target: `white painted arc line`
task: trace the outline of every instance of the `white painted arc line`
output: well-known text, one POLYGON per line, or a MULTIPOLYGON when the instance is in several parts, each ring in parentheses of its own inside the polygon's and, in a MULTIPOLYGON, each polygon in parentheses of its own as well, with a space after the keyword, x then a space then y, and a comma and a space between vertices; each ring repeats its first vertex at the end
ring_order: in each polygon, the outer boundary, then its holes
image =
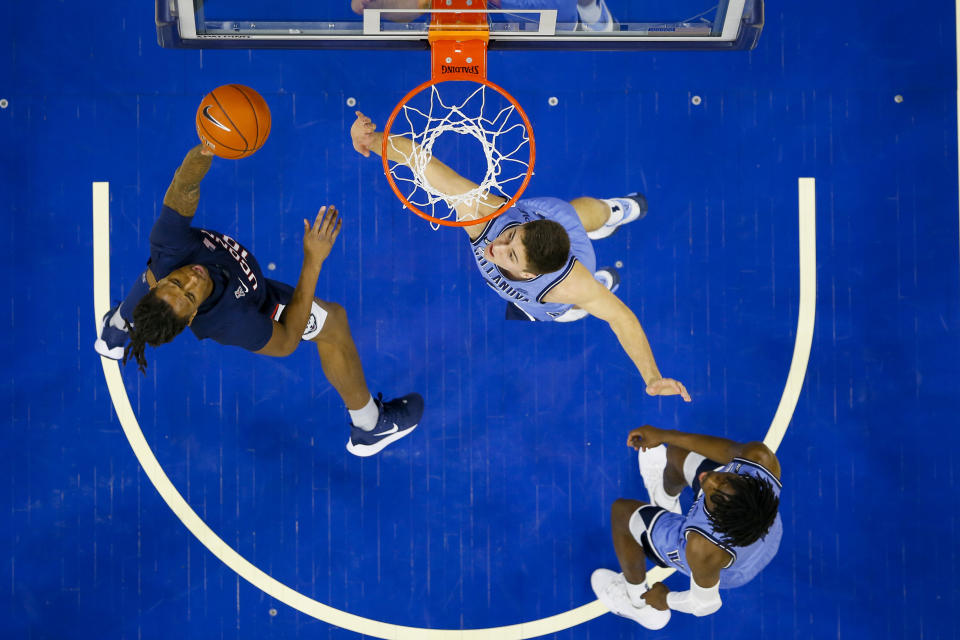
MULTIPOLYGON (((129 402, 117 362, 101 357, 105 379, 119 420, 133 451, 145 473, 162 498, 184 525, 209 551, 240 576, 275 599, 319 620, 358 633, 391 640, 463 640, 467 639, 526 640, 577 626, 607 612, 598 601, 543 619, 508 626, 484 629, 426 629, 396 625, 363 618, 325 605, 286 586, 254 566, 218 537, 199 517, 169 480, 147 443, 129 402)), ((800 227, 801 295, 797 339, 784 396, 793 388, 799 395, 809 354, 815 308, 815 236, 813 200, 813 179, 800 179, 801 200, 800 227), (810 336, 805 348, 800 348, 801 329, 810 336), (809 318, 809 332, 806 328, 805 318, 809 318), (808 212, 804 215, 804 197, 808 212)), ((94 306, 97 321, 109 308, 109 184, 100 182, 93 185, 94 306)), ((774 451, 779 446, 797 401, 796 396, 790 401, 783 397, 765 441, 774 451)), ((656 567, 647 573, 651 582, 662 581, 675 570, 656 567)))
POLYGON ((110 264, 109 239, 109 182, 93 182, 92 187, 93 217, 93 254, 95 323, 98 331, 100 320, 110 307, 109 290, 109 268, 110 264), (98 283, 106 283, 106 286, 98 286, 98 283))
POLYGON ((108 387, 125 434, 148 478, 177 517, 197 539, 225 564, 252 584, 276 599, 321 620, 337 619, 338 626, 370 634, 375 630, 380 637, 388 638, 395 637, 396 626, 372 621, 337 610, 306 597, 274 579, 253 565, 231 548, 210 529, 187 503, 171 482, 152 452, 138 424, 127 396, 117 362, 106 358, 101 358, 108 387), (378 626, 371 626, 363 623, 373 623, 378 626))
POLYGON ((801 177, 798 181, 799 211, 800 295, 797 328, 793 355, 786 383, 780 402, 763 443, 773 451, 777 450, 793 416, 803 384, 811 350, 815 321, 816 299, 816 260, 815 179, 801 177))

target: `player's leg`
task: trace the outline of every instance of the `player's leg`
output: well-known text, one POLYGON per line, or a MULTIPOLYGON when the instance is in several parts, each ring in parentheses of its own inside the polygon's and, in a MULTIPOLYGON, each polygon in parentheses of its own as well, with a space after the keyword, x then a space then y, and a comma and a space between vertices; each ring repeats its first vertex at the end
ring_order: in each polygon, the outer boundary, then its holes
POLYGON ((310 340, 316 344, 324 374, 343 399, 349 412, 352 425, 346 451, 361 457, 372 456, 388 445, 411 433, 417 426, 423 413, 423 398, 415 392, 385 402, 381 393, 375 399, 370 393, 347 317, 347 312, 338 304, 317 299, 316 303, 326 312, 320 332, 310 340))
MULTIPOLYGON (((651 503, 677 514, 681 512, 679 501, 679 490, 674 491, 675 485, 666 483, 669 466, 667 453, 668 449, 662 445, 645 449, 638 450, 638 460, 640 472, 651 503)), ((671 480, 676 479, 671 476, 671 480)))
POLYGON ((591 575, 591 585, 600 602, 614 613, 631 619, 650 629, 658 629, 666 625, 670 617, 670 611, 660 611, 646 604, 642 597, 648 588, 646 581, 646 561, 648 557, 661 566, 666 566, 656 558, 649 541, 647 530, 667 511, 657 506, 634 500, 619 499, 611 506, 611 525, 614 547, 622 573, 618 573, 605 569, 598 569, 591 575))
MULTIPOLYGON (((341 397, 350 414, 351 432, 347 447, 350 452, 359 456, 373 455, 391 443, 409 434, 418 424, 423 412, 423 399, 419 394, 413 393, 384 402, 380 393, 374 399, 367 385, 362 364, 351 332, 346 312, 340 304, 314 298, 307 324, 301 339, 315 343, 325 376, 341 397)), ((273 320, 280 322, 294 288, 290 285, 267 278, 267 295, 266 306, 273 309, 270 314, 273 320)))
POLYGON ((316 299, 316 303, 327 313, 319 332, 312 340, 316 345, 324 373, 330 383, 337 391, 350 411, 359 411, 372 402, 372 396, 367 386, 361 362, 352 335, 344 308, 338 304, 316 299))
POLYGON ((574 207, 586 231, 589 232, 599 229, 605 224, 610 217, 611 213, 611 207, 602 200, 590 197, 582 197, 572 200, 570 204, 574 207))
POLYGON ((374 400, 367 386, 362 365, 350 329, 346 311, 338 304, 317 299, 316 303, 325 313, 319 333, 310 339, 316 344, 324 374, 342 397, 351 417, 352 429, 347 445, 348 451, 362 457, 374 455, 393 442, 411 433, 418 425, 423 413, 424 405, 423 399, 419 394, 413 393, 387 401, 383 401, 381 393, 374 400))
POLYGON ((668 495, 678 495, 686 487, 691 487, 695 498, 700 489, 699 476, 703 471, 713 471, 725 466, 724 464, 707 458, 703 455, 670 444, 666 449, 667 455, 667 465, 663 473, 663 487, 668 495))
POLYGON ((668 496, 679 496, 683 489, 689 486, 685 479, 683 469, 686 458, 691 452, 686 449, 669 444, 666 448, 666 454, 667 464, 663 471, 663 487, 668 496))
POLYGON ((646 558, 643 547, 634 537, 630 529, 630 520, 639 508, 647 504, 643 502, 621 498, 615 501, 611 508, 611 524, 614 548, 623 574, 628 584, 633 585, 643 585, 646 575, 646 558))
POLYGON ((621 225, 641 219, 647 214, 647 201, 641 193, 634 193, 621 198, 600 199, 589 197, 580 197, 571 202, 590 239, 601 239, 613 234, 621 225))

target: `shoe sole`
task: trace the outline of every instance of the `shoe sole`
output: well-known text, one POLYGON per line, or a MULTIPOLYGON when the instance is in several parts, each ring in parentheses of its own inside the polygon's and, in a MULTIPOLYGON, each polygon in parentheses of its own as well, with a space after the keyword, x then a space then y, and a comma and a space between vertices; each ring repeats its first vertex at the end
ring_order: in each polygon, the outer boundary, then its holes
POLYGON ((370 445, 354 445, 350 439, 346 445, 347 451, 356 456, 361 457, 367 457, 372 456, 378 453, 390 444, 404 437, 412 432, 419 424, 416 424, 406 430, 400 431, 378 441, 374 444, 370 445))

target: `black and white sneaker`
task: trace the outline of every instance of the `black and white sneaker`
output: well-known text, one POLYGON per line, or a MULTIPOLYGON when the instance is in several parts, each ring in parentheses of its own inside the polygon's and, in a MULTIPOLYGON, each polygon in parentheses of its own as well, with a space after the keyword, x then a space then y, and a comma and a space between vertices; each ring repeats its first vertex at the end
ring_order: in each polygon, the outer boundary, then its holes
POLYGON ((387 402, 382 402, 382 394, 378 393, 375 402, 380 412, 377 424, 373 430, 367 431, 351 425, 351 434, 346 446, 349 452, 361 458, 375 455, 390 444, 411 433, 418 425, 424 410, 424 399, 416 392, 387 402))
POLYGON ((129 338, 128 324, 119 313, 119 305, 109 310, 103 317, 100 326, 99 336, 94 345, 95 351, 102 356, 114 360, 122 360, 125 346, 129 338))
POLYGON ((648 209, 647 199, 642 194, 636 192, 624 197, 608 199, 608 205, 611 200, 616 205, 611 205, 611 212, 610 221, 594 231, 586 232, 589 239, 600 239, 608 237, 614 233, 623 225, 644 218, 648 209))

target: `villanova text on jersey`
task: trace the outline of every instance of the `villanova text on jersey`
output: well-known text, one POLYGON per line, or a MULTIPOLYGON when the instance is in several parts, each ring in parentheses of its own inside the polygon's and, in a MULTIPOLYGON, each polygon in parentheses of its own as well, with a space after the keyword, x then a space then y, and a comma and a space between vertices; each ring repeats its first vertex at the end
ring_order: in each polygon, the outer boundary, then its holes
POLYGON ((568 276, 578 261, 593 274, 596 267, 596 259, 592 245, 573 207, 568 202, 555 198, 532 198, 518 201, 516 205, 486 224, 479 237, 472 241, 473 256, 484 280, 501 298, 516 305, 530 320, 551 321, 571 308, 571 304, 543 302, 548 293, 568 276), (570 239, 570 252, 564 265, 554 272, 542 274, 528 280, 511 280, 494 264, 486 260, 483 256, 486 247, 511 228, 539 219, 548 219, 563 225, 570 239))

